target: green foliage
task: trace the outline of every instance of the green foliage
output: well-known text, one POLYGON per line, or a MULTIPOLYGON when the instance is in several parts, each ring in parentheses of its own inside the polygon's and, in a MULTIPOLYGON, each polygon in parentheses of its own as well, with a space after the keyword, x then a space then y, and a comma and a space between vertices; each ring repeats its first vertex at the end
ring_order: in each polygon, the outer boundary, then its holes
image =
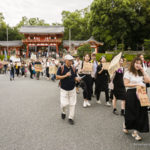
POLYGON ((145 39, 144 42, 144 49, 146 50, 150 50, 150 39, 145 39))
MULTIPOLYGON (((4 60, 5 56, 6 55, 0 55, 0 60, 4 60)), ((10 58, 10 56, 7 56, 7 60, 11 59, 10 58)))
POLYGON ((96 54, 96 60, 99 61, 102 56, 105 56, 107 61, 110 62, 112 60, 113 54, 107 54, 103 53, 100 53, 96 54))
POLYGON ((78 10, 77 10, 73 12, 67 11, 63 11, 62 14, 62 18, 63 26, 65 27, 64 38, 66 40, 70 39, 69 38, 69 28, 71 31, 71 39, 74 40, 87 40, 91 35, 89 29, 89 16, 90 18, 89 8, 84 8, 86 9, 78 10))
POLYGON ((77 49, 77 53, 79 57, 80 55, 80 58, 83 58, 84 55, 88 53, 89 54, 91 54, 92 49, 91 48, 90 44, 85 44, 81 46, 77 49))
MULTIPOLYGON (((96 56, 97 61, 99 61, 102 56, 105 56, 107 61, 110 62, 114 56, 115 56, 119 53, 110 54, 100 53, 99 52, 96 56)), ((137 55, 125 54, 124 53, 124 58, 128 61, 132 61, 136 56, 137 55)), ((150 56, 150 55, 149 54, 149 56, 150 56)))
POLYGON ((125 53, 124 58, 126 58, 127 61, 132 61, 136 56, 137 55, 126 54, 125 53))
POLYGON ((90 28, 92 32, 92 34, 98 41, 102 41, 106 44, 104 45, 106 50, 108 49, 113 50, 115 46, 119 43, 123 44, 125 49, 129 48, 130 46, 132 50, 136 50, 138 45, 142 46, 144 42, 144 39, 150 39, 150 0, 112 0, 94 0, 91 6, 90 17, 90 28))
POLYGON ((22 26, 49 26, 49 24, 48 23, 44 23, 46 22, 42 19, 36 18, 28 18, 24 16, 23 18, 22 16, 22 20, 17 24, 17 28, 20 28, 22 26))

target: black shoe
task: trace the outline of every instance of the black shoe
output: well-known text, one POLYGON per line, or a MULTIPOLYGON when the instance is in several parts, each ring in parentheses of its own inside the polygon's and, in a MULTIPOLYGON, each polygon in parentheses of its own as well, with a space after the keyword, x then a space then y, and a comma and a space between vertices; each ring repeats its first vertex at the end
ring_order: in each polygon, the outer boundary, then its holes
POLYGON ((70 125, 74 125, 74 120, 70 119, 68 119, 68 121, 70 125))
POLYGON ((63 120, 66 118, 66 114, 63 114, 62 112, 61 117, 63 120))
POLYGON ((117 110, 113 110, 113 114, 118 115, 119 115, 118 111, 117 110))
POLYGON ((125 116, 125 110, 122 109, 120 114, 121 116, 125 116))

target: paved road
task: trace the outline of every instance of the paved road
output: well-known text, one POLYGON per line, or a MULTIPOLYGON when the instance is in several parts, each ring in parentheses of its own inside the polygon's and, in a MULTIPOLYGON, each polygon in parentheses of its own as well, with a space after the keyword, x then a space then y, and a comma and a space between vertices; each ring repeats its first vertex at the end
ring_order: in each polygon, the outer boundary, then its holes
POLYGON ((64 121, 60 119, 59 98, 59 90, 57 81, 56 83, 43 79, 38 81, 27 78, 16 78, 15 81, 10 82, 9 77, 4 75, 0 75, 0 150, 150 150, 150 134, 142 134, 143 138, 144 138, 142 142, 136 142, 132 139, 131 135, 124 135, 122 132, 122 127, 123 117, 119 116, 112 115, 112 108, 104 106, 104 95, 102 94, 101 98, 103 102, 101 105, 96 104, 95 98, 93 98, 92 103, 92 107, 88 108, 82 108, 82 94, 78 94, 78 102, 76 108, 76 112, 75 123, 74 127, 68 124, 67 120, 64 121))

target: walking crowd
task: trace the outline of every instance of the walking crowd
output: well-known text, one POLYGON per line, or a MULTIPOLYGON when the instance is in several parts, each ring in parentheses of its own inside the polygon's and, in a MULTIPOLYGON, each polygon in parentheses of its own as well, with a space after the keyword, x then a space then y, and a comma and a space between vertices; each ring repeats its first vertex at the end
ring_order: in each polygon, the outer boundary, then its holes
POLYGON ((92 98, 96 96, 96 101, 97 105, 102 105, 101 94, 103 91, 105 94, 105 105, 109 107, 112 105, 113 110, 111 111, 115 115, 120 115, 124 117, 123 128, 123 133, 128 134, 130 130, 133 130, 132 134, 131 134, 133 138, 138 141, 142 140, 141 135, 140 137, 139 132, 149 132, 149 121, 148 116, 149 106, 141 106, 140 100, 136 91, 137 86, 144 87, 148 88, 150 84, 150 78, 147 72, 147 67, 144 61, 144 57, 141 53, 134 59, 128 67, 124 67, 124 59, 122 56, 119 61, 119 67, 114 72, 111 77, 108 70, 105 66, 106 60, 105 56, 102 56, 98 62, 96 59, 96 54, 92 53, 91 55, 87 54, 84 57, 82 62, 78 56, 75 58, 68 54, 61 60, 50 58, 44 58, 33 60, 18 62, 11 62, 5 66, 5 72, 6 74, 8 69, 10 72, 10 81, 14 80, 15 76, 27 77, 29 71, 31 79, 36 78, 38 81, 40 78, 44 78, 47 80, 53 80, 51 81, 59 80, 60 94, 60 98, 61 118, 64 120, 66 117, 67 107, 69 107, 69 113, 68 120, 69 124, 74 125, 75 108, 77 101, 77 94, 80 94, 79 88, 81 88, 83 92, 83 108, 92 107, 91 102, 92 98), (121 101, 121 105, 120 114, 117 108, 117 102, 119 99, 121 101), (92 69, 85 69, 86 67, 92 69))

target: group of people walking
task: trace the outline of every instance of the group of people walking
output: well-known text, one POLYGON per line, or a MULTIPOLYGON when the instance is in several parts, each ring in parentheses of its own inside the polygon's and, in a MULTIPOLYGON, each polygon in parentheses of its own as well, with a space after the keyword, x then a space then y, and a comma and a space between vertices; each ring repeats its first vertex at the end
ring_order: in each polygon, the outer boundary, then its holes
POLYGON ((146 67, 144 63, 143 55, 141 54, 136 57, 130 64, 129 68, 123 68, 124 59, 122 56, 119 62, 120 67, 116 70, 112 76, 109 75, 109 71, 103 66, 106 62, 105 56, 102 56, 99 62, 96 61, 96 55, 94 52, 91 56, 88 54, 85 55, 82 62, 77 56, 76 60, 69 54, 64 57, 64 65, 60 66, 57 72, 56 79, 60 80, 60 92, 61 114, 61 118, 64 119, 66 118, 66 107, 69 106, 69 115, 68 120, 71 125, 75 124, 74 123, 75 107, 77 99, 76 93, 79 93, 79 85, 83 90, 83 108, 92 106, 90 102, 95 95, 97 104, 102 104, 100 96, 103 91, 105 94, 105 106, 111 106, 110 99, 112 102, 113 114, 119 115, 119 113, 116 106, 117 100, 121 100, 121 108, 120 115, 124 116, 123 128, 123 132, 127 134, 129 133, 129 130, 133 130, 132 137, 136 140, 142 140, 138 132, 149 132, 148 108, 141 106, 140 101, 138 98, 136 91, 136 87, 139 86, 146 87, 150 82, 150 78, 146 71, 146 67), (84 67, 83 67, 86 62, 92 64, 92 70, 88 72, 84 72, 84 67))
POLYGON ((86 54, 81 62, 80 58, 77 55, 76 59, 69 54, 64 57, 63 60, 58 61, 54 59, 38 60, 34 61, 30 61, 28 65, 26 62, 18 63, 13 63, 11 60, 8 66, 10 73, 10 81, 14 80, 14 76, 20 76, 26 77, 29 69, 31 80, 35 75, 38 80, 40 79, 40 75, 44 76, 47 80, 51 79, 51 80, 55 81, 55 79, 60 80, 59 84, 60 90, 60 97, 61 117, 63 120, 66 118, 67 106, 69 106, 69 113, 68 120, 69 124, 74 125, 75 108, 77 101, 77 94, 80 94, 79 88, 83 89, 82 90, 83 98, 83 108, 87 108, 91 106, 91 101, 94 96, 98 105, 102 104, 101 93, 104 92, 105 94, 105 105, 109 107, 112 105, 113 110, 112 111, 114 115, 119 115, 124 116, 123 129, 124 134, 128 134, 130 130, 133 130, 132 137, 136 140, 142 140, 141 135, 140 137, 139 132, 149 132, 149 128, 148 107, 141 105, 139 98, 137 94, 137 86, 149 88, 150 86, 150 78, 147 72, 147 67, 144 62, 144 55, 140 54, 133 60, 128 68, 124 68, 124 59, 122 56, 119 61, 119 67, 114 71, 113 75, 110 76, 108 69, 105 67, 106 59, 103 55, 98 62, 96 59, 96 54, 92 53, 92 55, 86 54), (121 107, 120 114, 117 109, 117 100, 121 100, 121 107), (53 67, 58 68, 56 73, 50 73, 50 66, 55 66, 53 67), (91 70, 85 71, 85 64, 89 64, 89 66, 92 66, 91 70), (41 66, 41 70, 36 71, 36 65, 41 66))

